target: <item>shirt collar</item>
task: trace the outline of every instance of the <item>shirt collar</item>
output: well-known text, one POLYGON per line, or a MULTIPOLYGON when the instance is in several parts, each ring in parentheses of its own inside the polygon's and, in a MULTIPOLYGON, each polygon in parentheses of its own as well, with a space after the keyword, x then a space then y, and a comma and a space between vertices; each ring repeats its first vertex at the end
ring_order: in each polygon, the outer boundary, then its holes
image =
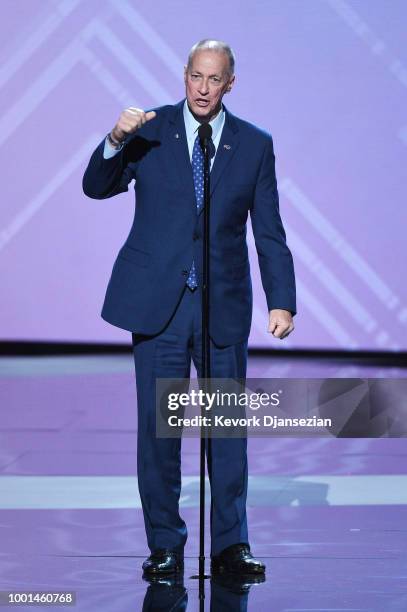
MULTIPOLYGON (((183 109, 183 113, 187 137, 189 141, 189 139, 195 136, 198 129, 201 124, 197 121, 191 112, 187 103, 187 99, 185 99, 183 109)), ((212 140, 215 140, 222 126, 224 121, 224 117, 225 113, 223 105, 222 105, 221 109, 217 116, 208 123, 212 128, 212 140)))

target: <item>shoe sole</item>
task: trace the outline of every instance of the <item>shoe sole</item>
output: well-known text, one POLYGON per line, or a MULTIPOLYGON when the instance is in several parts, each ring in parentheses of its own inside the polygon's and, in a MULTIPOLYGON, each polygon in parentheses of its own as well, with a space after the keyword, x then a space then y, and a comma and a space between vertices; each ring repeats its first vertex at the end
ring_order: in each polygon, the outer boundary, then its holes
POLYGON ((183 566, 178 566, 175 568, 171 570, 143 570, 143 575, 150 576, 166 576, 180 573, 184 571, 184 566, 182 565, 183 566))

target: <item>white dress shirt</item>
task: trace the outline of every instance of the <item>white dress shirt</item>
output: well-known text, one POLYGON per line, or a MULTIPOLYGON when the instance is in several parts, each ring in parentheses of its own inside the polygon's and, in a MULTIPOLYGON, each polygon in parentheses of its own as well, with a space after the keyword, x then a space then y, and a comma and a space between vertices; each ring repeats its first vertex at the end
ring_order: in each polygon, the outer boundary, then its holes
MULTIPOLYGON (((193 147, 197 136, 198 130, 201 124, 197 121, 191 112, 187 103, 187 100, 185 100, 183 111, 188 147, 190 160, 192 160, 193 147)), ((214 161, 216 153, 220 140, 225 120, 225 112, 222 105, 220 112, 208 123, 212 128, 212 139, 215 149, 215 154, 211 159, 211 168, 214 161)))

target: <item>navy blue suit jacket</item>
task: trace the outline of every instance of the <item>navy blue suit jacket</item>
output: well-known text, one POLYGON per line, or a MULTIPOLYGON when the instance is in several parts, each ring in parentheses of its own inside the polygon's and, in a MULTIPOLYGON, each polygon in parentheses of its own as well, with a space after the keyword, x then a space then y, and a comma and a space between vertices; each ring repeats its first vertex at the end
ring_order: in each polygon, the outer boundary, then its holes
MULTIPOLYGON (((115 261, 102 310, 102 317, 111 324, 133 332, 150 335, 160 332, 169 320, 180 298, 193 260, 201 279, 203 213, 197 214, 194 187, 183 116, 183 101, 154 109, 158 115, 133 134, 119 154, 107 160, 103 158, 104 141, 95 149, 83 178, 83 191, 91 198, 104 199, 128 190, 128 184, 135 178, 136 206, 134 220, 129 234, 115 261)), ((272 137, 268 134, 226 110, 225 123, 211 172, 210 257, 210 335, 215 343, 221 345, 235 344, 249 338, 252 314, 252 293, 246 236, 246 221, 250 213, 264 291, 269 309, 280 308, 296 313, 294 271, 291 253, 286 244, 285 233, 280 216, 272 137)))

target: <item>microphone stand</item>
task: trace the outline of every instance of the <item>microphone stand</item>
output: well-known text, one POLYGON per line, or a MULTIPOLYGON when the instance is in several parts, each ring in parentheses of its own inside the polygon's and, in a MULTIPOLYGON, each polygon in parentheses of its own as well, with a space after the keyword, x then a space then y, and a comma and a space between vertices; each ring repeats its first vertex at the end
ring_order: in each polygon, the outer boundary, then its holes
MULTIPOLYGON (((203 138, 204 161, 204 184, 203 239, 203 265, 202 288, 202 376, 204 380, 204 386, 207 386, 207 381, 210 377, 210 349, 209 326, 209 256, 210 238, 209 234, 210 218, 210 156, 208 138, 203 138)), ((200 459, 201 457, 200 467, 200 553, 199 557, 200 565, 199 575, 204 574, 204 514, 205 492, 205 435, 201 436, 200 459)))
MULTIPOLYGON (((202 303, 202 374, 204 389, 206 393, 210 371, 210 349, 209 326, 209 286, 210 268, 209 264, 210 242, 209 229, 210 225, 210 140, 212 133, 212 127, 206 123, 201 125, 198 131, 204 155, 204 172, 203 249, 202 303)), ((201 427, 200 448, 200 487, 199 538, 199 575, 194 577, 199 578, 199 591, 200 611, 204 612, 204 579, 211 577, 205 574, 204 538, 205 522, 205 433, 201 427)), ((208 437, 208 452, 210 452, 210 441, 208 437)), ((204 413, 204 406, 200 411, 204 413)))

